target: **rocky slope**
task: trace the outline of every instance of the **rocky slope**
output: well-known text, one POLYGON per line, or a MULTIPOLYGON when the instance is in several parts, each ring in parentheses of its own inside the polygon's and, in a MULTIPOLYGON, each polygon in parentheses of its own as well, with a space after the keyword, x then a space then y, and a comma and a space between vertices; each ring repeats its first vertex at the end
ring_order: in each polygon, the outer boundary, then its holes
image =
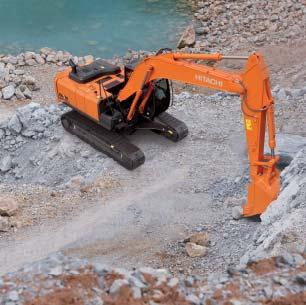
POLYGON ((204 1, 197 1, 198 8, 195 14, 196 22, 196 33, 198 36, 196 46, 211 50, 231 50, 247 48, 253 50, 261 46, 268 44, 276 45, 282 43, 288 43, 292 44, 298 42, 301 38, 305 36, 306 26, 306 4, 304 0, 260 1, 262 0, 248 1, 223 1, 208 0, 204 1))
POLYGON ((129 271, 121 269, 114 269, 98 264, 90 264, 86 261, 73 259, 57 254, 37 263, 26 266, 17 272, 0 277, 0 304, 49 305, 65 305, 71 304, 84 305, 149 304, 198 305, 203 304, 207 305, 216 304, 222 305, 232 304, 236 305, 245 304, 263 304, 278 305, 282 304, 299 305, 306 304, 306 275, 305 256, 296 254, 293 260, 288 260, 287 255, 250 263, 246 268, 228 269, 228 273, 218 277, 212 275, 206 280, 193 276, 182 278, 175 278, 164 269, 154 269, 145 267, 129 271))
POLYGON ((260 259, 277 255, 283 254, 287 252, 302 252, 306 251, 306 242, 305 238, 306 234, 306 148, 303 148, 296 156, 288 167, 282 173, 282 190, 279 197, 267 210, 261 217, 262 220, 261 225, 255 235, 253 242, 244 256, 241 261, 246 262, 250 259, 260 259))
POLYGON ((40 89, 35 78, 24 70, 25 67, 40 66, 48 64, 60 66, 64 66, 69 64, 69 60, 72 59, 77 64, 84 64, 93 60, 93 57, 89 55, 82 57, 72 56, 69 52, 63 51, 56 51, 46 47, 41 49, 39 53, 29 52, 22 53, 16 56, 0 54, 0 100, 14 100, 12 101, 31 99, 33 94, 31 91, 36 91, 40 89))

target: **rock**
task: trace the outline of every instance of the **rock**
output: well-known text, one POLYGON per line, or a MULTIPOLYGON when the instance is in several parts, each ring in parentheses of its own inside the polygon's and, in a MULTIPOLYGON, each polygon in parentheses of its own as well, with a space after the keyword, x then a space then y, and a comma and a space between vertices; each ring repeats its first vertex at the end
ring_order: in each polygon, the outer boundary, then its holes
POLYGON ((85 151, 81 151, 80 155, 81 155, 82 158, 86 158, 86 159, 90 157, 91 153, 90 151, 86 150, 85 151))
POLYGON ((4 89, 2 88, 6 87, 6 82, 4 80, 0 79, 0 89, 4 89))
POLYGON ((97 297, 95 298, 91 301, 88 303, 85 304, 89 305, 104 305, 103 299, 102 301, 100 297, 97 297))
POLYGON ((7 60, 7 62, 11 64, 16 65, 18 61, 16 57, 14 56, 9 56, 7 60))
POLYGON ((236 206, 232 208, 232 218, 236 220, 238 220, 242 218, 243 214, 243 208, 240 206, 236 206))
POLYGON ((23 96, 24 94, 25 98, 30 99, 32 99, 32 94, 30 90, 26 87, 24 91, 23 92, 23 96))
POLYGON ((172 278, 168 281, 167 285, 172 288, 178 286, 179 282, 179 279, 177 278, 172 278))
POLYGON ((285 89, 283 88, 282 88, 278 91, 277 95, 276 95, 279 100, 286 100, 287 98, 287 94, 285 89))
POLYGON ((14 74, 19 75, 24 75, 25 73, 25 71, 20 69, 16 69, 14 72, 14 74))
POLYGON ((57 59, 56 61, 56 56, 53 54, 49 54, 46 59, 46 61, 52 63, 56 63, 57 59))
POLYGON ((141 289, 146 288, 146 284, 143 283, 142 278, 142 276, 140 280, 139 277, 131 276, 130 276, 129 279, 129 283, 132 285, 130 286, 134 286, 141 289))
MULTIPOLYGON (((34 129, 36 125, 36 121, 35 119, 33 123, 33 117, 34 113, 40 109, 40 105, 37 103, 32 102, 27 105, 19 108, 18 108, 16 112, 21 123, 22 123, 23 129, 34 129)), ((32 131, 34 130, 30 130, 28 131, 32 131)))
POLYGON ((187 300, 190 304, 194 305, 198 305, 201 304, 201 303, 199 299, 196 295, 192 294, 188 295, 186 298, 186 302, 187 300))
POLYGON ((23 79, 23 84, 28 85, 35 85, 36 83, 36 82, 35 78, 29 75, 25 75, 23 79))
POLYGON ((10 72, 8 73, 12 73, 10 74, 14 73, 15 69, 15 66, 9 63, 6 65, 6 70, 10 72))
POLYGON ((141 289, 137 287, 132 287, 131 290, 132 290, 133 298, 136 299, 140 299, 142 296, 141 289))
POLYGON ((94 268, 95 272, 99 275, 97 276, 104 276, 107 272, 111 271, 108 269, 110 268, 105 265, 100 263, 93 263, 94 268))
POLYGON ((304 94, 303 89, 291 89, 289 93, 290 93, 291 96, 295 99, 296 99, 303 96, 304 94))
POLYGON ((33 66, 37 64, 37 62, 33 59, 29 59, 25 61, 26 65, 31 66, 33 66))
POLYGON ((292 254, 291 254, 287 252, 282 255, 278 257, 277 257, 276 261, 277 265, 282 264, 292 266, 296 265, 295 264, 295 260, 292 254))
POLYGON ((209 236, 207 232, 197 232, 193 234, 186 240, 186 241, 197 244, 198 245, 204 246, 204 247, 208 246, 209 242, 209 236))
POLYGON ((207 33, 207 29, 204 27, 198 27, 195 29, 195 33, 199 35, 203 35, 203 34, 207 33))
POLYGON ((62 62, 63 61, 64 55, 63 51, 58 51, 55 56, 55 60, 58 61, 62 62))
POLYGON ((3 99, 7 100, 11 99, 14 95, 15 91, 15 89, 13 85, 9 85, 9 86, 4 87, 2 90, 3 99))
POLYGON ((53 49, 46 47, 45 47, 41 49, 40 52, 45 55, 48 55, 53 52, 53 49))
POLYGON ((271 298, 273 294, 273 289, 272 291, 271 287, 267 286, 268 287, 265 287, 263 291, 264 291, 264 295, 265 294, 267 298, 271 298))
POLYGON ((61 275, 63 273, 63 269, 62 266, 58 265, 60 266, 57 266, 51 269, 48 274, 50 275, 57 276, 61 275))
POLYGON ((73 62, 77 65, 79 64, 79 58, 77 56, 73 56, 75 57, 72 57, 73 62))
POLYGON ((305 264, 305 259, 300 254, 297 253, 293 254, 293 255, 295 263, 295 266, 299 267, 305 264))
POLYGON ((188 256, 193 257, 202 257, 206 255, 208 250, 208 248, 200 245, 198 245, 194 243, 188 242, 185 247, 186 251, 188 255, 188 256))
POLYGON ((8 300, 15 302, 18 302, 19 300, 19 295, 17 291, 14 290, 12 291, 8 294, 8 300))
POLYGON ((0 215, 10 217, 16 214, 19 208, 19 204, 18 203, 15 199, 10 197, 4 196, 5 197, 0 197, 0 215))
POLYGON ((13 164, 11 156, 7 155, 9 156, 5 156, 1 161, 0 167, 0 171, 4 173, 8 172, 13 166, 13 164))
POLYGON ((88 56, 84 56, 84 58, 85 64, 89 64, 93 62, 94 61, 94 57, 91 55, 86 55, 88 56))
POLYGON ((17 89, 16 87, 15 94, 17 98, 18 99, 22 100, 26 98, 25 97, 21 90, 20 91, 20 87, 18 87, 17 89))
POLYGON ((30 59, 34 59, 35 57, 35 53, 33 52, 28 52, 30 51, 24 53, 24 58, 26 61, 30 59))
POLYGON ((77 176, 74 177, 73 176, 67 184, 68 187, 72 188, 79 189, 84 185, 85 181, 84 177, 80 175, 77 176))
POLYGON ((8 232, 9 230, 9 222, 8 218, 0 216, 0 232, 8 232))
POLYGON ((302 285, 306 286, 306 272, 305 272, 303 273, 302 273, 298 275, 295 277, 295 281, 301 285, 302 285))
POLYGON ((119 292, 119 291, 122 287, 127 286, 129 285, 128 281, 124 279, 119 279, 115 280, 112 284, 110 288, 110 294, 113 295, 114 295, 119 292))
POLYGON ((19 134, 22 130, 22 125, 20 121, 19 120, 19 119, 15 113, 11 118, 8 123, 8 128, 13 132, 17 134, 19 134))
POLYGON ((45 64, 45 61, 40 54, 35 54, 35 60, 38 64, 42 65, 45 64))
POLYGON ((189 26, 188 26, 182 35, 178 43, 177 48, 180 49, 186 47, 191 47, 195 45, 196 40, 195 35, 195 31, 193 26, 191 25, 189 26))

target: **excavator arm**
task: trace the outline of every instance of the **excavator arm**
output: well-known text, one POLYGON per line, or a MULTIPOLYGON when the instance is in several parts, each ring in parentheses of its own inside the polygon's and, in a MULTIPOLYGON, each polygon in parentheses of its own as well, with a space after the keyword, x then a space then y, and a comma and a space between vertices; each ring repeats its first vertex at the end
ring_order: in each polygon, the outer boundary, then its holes
POLYGON ((224 56, 220 54, 194 54, 166 53, 147 58, 137 65, 124 88, 118 93, 118 101, 123 102, 129 98, 134 97, 126 119, 132 120, 137 109, 140 113, 144 113, 146 105, 152 92, 152 82, 157 79, 165 78, 203 87, 239 94, 241 98, 241 109, 243 114, 250 164, 250 182, 248 188, 248 197, 243 209, 244 216, 251 216, 263 213, 269 204, 278 197, 280 189, 280 179, 276 164, 279 159, 274 153, 276 144, 275 139, 274 106, 274 102, 271 93, 268 69, 261 54, 254 53, 248 57, 224 56), (223 59, 246 59, 247 63, 243 71, 239 73, 229 72, 192 62, 188 60, 219 61, 223 59), (270 154, 264 154, 264 147, 266 130, 268 130, 270 154), (144 89, 149 87, 144 96, 144 89))

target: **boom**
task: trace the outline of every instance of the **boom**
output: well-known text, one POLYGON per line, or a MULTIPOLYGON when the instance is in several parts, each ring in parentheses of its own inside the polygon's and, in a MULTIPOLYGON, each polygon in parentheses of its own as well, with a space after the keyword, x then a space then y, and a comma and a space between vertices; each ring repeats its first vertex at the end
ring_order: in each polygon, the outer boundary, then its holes
POLYGON ((241 100, 241 107, 243 115, 250 163, 250 183, 248 187, 248 198, 243 210, 244 216, 250 216, 262 213, 272 201, 277 198, 280 188, 280 179, 276 164, 279 159, 274 153, 276 144, 275 139, 274 106, 274 102, 271 93, 268 69, 261 55, 256 52, 247 58, 233 57, 227 57, 220 54, 191 54, 167 53, 146 58, 137 66, 123 89, 118 93, 118 101, 122 102, 134 96, 128 115, 128 120, 132 120, 137 109, 143 114, 148 97, 152 91, 148 90, 145 97, 141 99, 144 87, 150 86, 152 81, 163 78, 223 91, 240 94, 241 100), (186 60, 200 60, 219 61, 228 58, 248 59, 244 70, 240 73, 227 72, 207 66, 190 62, 186 60), (266 130, 268 128, 270 155, 264 155, 264 147, 266 130))

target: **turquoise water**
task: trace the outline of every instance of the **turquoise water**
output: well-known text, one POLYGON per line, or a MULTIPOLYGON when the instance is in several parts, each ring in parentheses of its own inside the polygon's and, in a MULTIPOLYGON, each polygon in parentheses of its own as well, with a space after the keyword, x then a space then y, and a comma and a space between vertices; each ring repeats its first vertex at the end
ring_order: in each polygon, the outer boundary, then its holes
POLYGON ((178 29, 186 25, 190 18, 190 9, 184 0, 171 0, 87 0, 0 0, 0 53, 8 53, 15 54, 21 51, 30 50, 37 50, 45 46, 57 49, 69 51, 76 55, 92 54, 96 56, 107 57, 125 54, 129 48, 133 49, 154 50, 164 47, 172 47, 176 46, 178 29))

